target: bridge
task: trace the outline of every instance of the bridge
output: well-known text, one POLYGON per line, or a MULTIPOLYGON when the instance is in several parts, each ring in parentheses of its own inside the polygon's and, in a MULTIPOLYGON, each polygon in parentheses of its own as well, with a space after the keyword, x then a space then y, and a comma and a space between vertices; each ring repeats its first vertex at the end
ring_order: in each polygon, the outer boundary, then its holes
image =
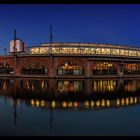
POLYGON ((38 46, 29 47, 25 53, 18 53, 15 55, 0 56, 0 76, 21 77, 29 77, 58 78, 87 78, 110 77, 140 77, 140 48, 124 46, 106 44, 84 43, 53 43, 51 44, 48 43, 38 46))

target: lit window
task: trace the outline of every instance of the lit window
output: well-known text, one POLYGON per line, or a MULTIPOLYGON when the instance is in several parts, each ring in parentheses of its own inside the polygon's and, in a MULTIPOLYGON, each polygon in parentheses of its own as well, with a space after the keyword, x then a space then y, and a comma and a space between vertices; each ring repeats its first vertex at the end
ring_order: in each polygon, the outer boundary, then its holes
POLYGON ((119 49, 111 49, 111 54, 114 55, 119 55, 119 49))
POLYGON ((131 51, 130 49, 129 54, 129 56, 137 56, 137 51, 131 51))

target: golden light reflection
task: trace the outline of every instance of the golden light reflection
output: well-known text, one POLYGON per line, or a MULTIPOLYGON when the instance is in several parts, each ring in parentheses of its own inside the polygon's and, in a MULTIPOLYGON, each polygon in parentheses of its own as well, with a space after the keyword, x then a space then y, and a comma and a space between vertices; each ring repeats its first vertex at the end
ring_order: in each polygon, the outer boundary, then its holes
POLYGON ((135 103, 137 103, 137 97, 135 97, 135 103))
POLYGON ((98 92, 108 92, 106 91, 113 92, 114 91, 117 85, 116 82, 118 81, 114 80, 96 80, 98 81, 93 81, 93 90, 95 93, 98 92))
POLYGON ((72 105, 73 105, 71 101, 69 102, 68 103, 68 107, 72 107, 72 105))
POLYGON ((91 101, 91 107, 94 107, 94 101, 91 101))
POLYGON ((100 101, 96 101, 96 106, 99 107, 100 105, 100 101))
POLYGON ((89 105, 89 101, 87 99, 85 102, 85 106, 88 107, 89 105))
POLYGON ((34 100, 32 98, 31 102, 31 106, 34 106, 35 104, 34 100))
POLYGON ((123 97, 121 100, 121 105, 124 105, 125 103, 125 101, 123 97))
POLYGON ((64 101, 63 100, 62 105, 65 109, 67 107, 67 103, 68 102, 64 101))
POLYGON ((30 86, 28 84, 27 89, 30 90, 30 86))
POLYGON ((41 102, 41 107, 45 107, 45 101, 43 99, 41 102))
POLYGON ((83 88, 83 83, 80 81, 58 81, 58 85, 57 88, 60 94, 61 93, 68 94, 69 92, 73 93, 74 92, 75 93, 82 90, 83 88))
POLYGON ((75 101, 74 103, 74 107, 78 107, 78 102, 75 101))
POLYGON ((130 97, 130 104, 133 104, 133 97, 130 97))
POLYGON ((34 84, 32 84, 32 91, 34 91, 34 84))
POLYGON ((116 102, 109 100, 105 100, 105 99, 94 101, 87 100, 84 102, 70 101, 66 101, 58 102, 54 100, 51 102, 50 102, 43 100, 39 101, 41 100, 36 100, 32 99, 31 98, 30 103, 32 107, 34 106, 43 108, 46 107, 48 108, 50 106, 53 108, 61 107, 64 108, 72 108, 74 109, 80 107, 80 108, 83 107, 86 109, 93 109, 93 107, 95 108, 99 108, 114 107, 126 106, 134 104, 137 104, 138 102, 138 98, 136 97, 125 97, 127 98, 123 98, 119 99, 118 97, 115 101, 116 102), (47 105, 48 103, 48 107, 47 105))
POLYGON ((120 106, 120 99, 117 99, 116 104, 118 106, 120 106))
POLYGON ((7 82, 5 80, 3 83, 3 90, 7 90, 7 82))
POLYGON ((125 91, 130 92, 135 92, 139 87, 140 89, 140 84, 135 81, 131 81, 127 83, 126 83, 124 87, 125 91))
POLYGON ((56 102, 54 101, 52 101, 52 108, 55 108, 56 106, 56 102))
POLYGON ((105 100, 103 99, 101 103, 101 106, 104 107, 105 105, 105 100))
POLYGON ((108 100, 106 101, 107 107, 110 107, 110 100, 108 100))
POLYGON ((26 80, 26 85, 29 86, 29 82, 30 81, 26 80))
POLYGON ((40 104, 39 100, 35 100, 37 101, 35 103, 38 108, 40 104))
POLYGON ((129 98, 126 98, 126 105, 129 105, 129 98))
POLYGON ((44 83, 44 79, 41 84, 41 88, 44 89, 45 81, 44 83))

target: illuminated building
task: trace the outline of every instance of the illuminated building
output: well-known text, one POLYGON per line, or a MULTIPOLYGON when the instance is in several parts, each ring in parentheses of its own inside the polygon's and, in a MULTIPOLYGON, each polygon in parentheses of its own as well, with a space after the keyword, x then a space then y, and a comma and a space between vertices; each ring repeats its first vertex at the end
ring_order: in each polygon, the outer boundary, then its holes
POLYGON ((79 76, 85 78, 85 77, 90 78, 105 76, 114 76, 118 77, 129 76, 140 76, 140 48, 132 47, 117 45, 106 44, 86 43, 59 43, 61 42, 55 43, 46 43, 36 46, 26 47, 24 54, 19 52, 15 55, 10 54, 9 56, 4 56, 0 57, 0 74, 10 75, 22 77, 23 76, 28 77, 29 75, 33 77, 39 76, 42 77, 49 77, 54 78, 52 77, 58 78, 62 76, 63 77, 75 78, 79 76))
POLYGON ((52 43, 50 48, 50 44, 48 43, 44 44, 41 44, 41 46, 34 47, 28 48, 30 54, 50 54, 48 53, 55 54, 67 54, 84 55, 102 55, 119 56, 140 56, 140 48, 129 47, 125 46, 117 45, 104 44, 88 43, 52 43))

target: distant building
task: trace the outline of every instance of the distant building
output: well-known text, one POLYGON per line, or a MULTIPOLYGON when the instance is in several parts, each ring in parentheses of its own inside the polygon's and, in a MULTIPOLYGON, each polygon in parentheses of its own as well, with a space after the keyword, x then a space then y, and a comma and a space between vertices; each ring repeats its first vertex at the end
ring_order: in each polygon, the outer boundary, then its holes
MULTIPOLYGON (((17 39, 15 42, 16 50, 18 53, 22 52, 20 53, 25 52, 25 47, 26 49, 25 43, 21 40, 17 39)), ((11 40, 10 43, 10 53, 13 53, 14 51, 14 40, 11 40)))

